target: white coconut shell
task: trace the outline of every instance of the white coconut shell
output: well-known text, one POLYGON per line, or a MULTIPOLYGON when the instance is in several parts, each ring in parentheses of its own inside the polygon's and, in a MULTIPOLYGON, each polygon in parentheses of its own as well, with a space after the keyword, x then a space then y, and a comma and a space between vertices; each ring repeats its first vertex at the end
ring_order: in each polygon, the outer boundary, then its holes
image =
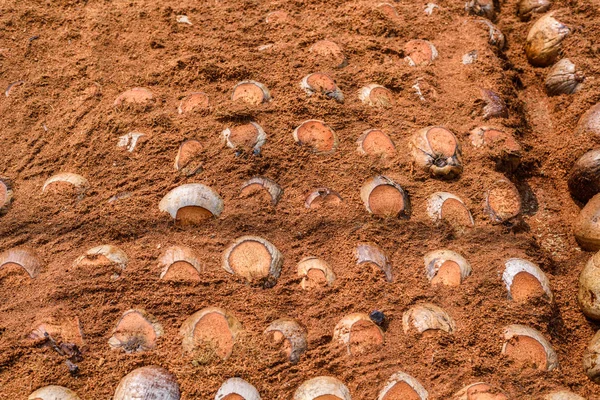
POLYGON ((539 343, 543 348, 545 352, 547 361, 543 369, 547 371, 550 371, 558 367, 558 357, 550 343, 547 340, 539 331, 524 325, 514 324, 504 328, 503 335, 505 341, 502 348, 502 353, 505 354, 508 343, 513 337, 522 336, 530 337, 539 343))
POLYGON ((294 139, 296 143, 303 145, 304 143, 299 136, 301 130, 306 124, 315 123, 321 124, 323 127, 331 133, 333 142, 330 149, 320 149, 313 147, 313 152, 316 154, 322 154, 324 155, 334 153, 338 147, 339 143, 338 137, 334 130, 330 127, 323 121, 313 119, 311 120, 307 120, 302 122, 299 126, 295 128, 292 134, 294 139))
POLYGON ((42 192, 45 192, 49 185, 54 183, 59 182, 67 183, 72 185, 76 188, 79 193, 84 193, 89 188, 89 184, 86 178, 85 178, 80 175, 72 173, 60 173, 53 176, 46 180, 42 188, 42 192))
POLYGON ((373 90, 378 88, 383 89, 389 94, 391 100, 392 94, 390 90, 381 85, 377 84, 368 84, 360 89, 358 93, 358 97, 363 103, 373 107, 382 106, 389 106, 389 104, 382 103, 381 101, 376 101, 370 97, 373 90))
POLYGON ((270 102, 272 99, 270 92, 266 86, 259 82, 252 80, 246 80, 240 82, 235 85, 232 91, 232 100, 234 99, 235 93, 237 88, 242 85, 251 84, 256 86, 261 90, 263 94, 263 98, 262 101, 263 103, 270 102))
POLYGON ((42 260, 34 250, 25 248, 13 248, 8 250, 7 250, 0 254, 0 268, 6 264, 16 264, 21 266, 29 275, 32 279, 37 277, 41 271, 43 264, 42 260))
POLYGON ((266 334, 270 334, 274 332, 278 332, 282 334, 284 338, 288 341, 291 346, 291 351, 288 359, 293 363, 297 363, 299 361, 300 357, 307 349, 307 332, 298 322, 292 319, 284 318, 273 321, 264 332, 266 334))
POLYGON ((315 257, 310 256, 303 259, 297 264, 297 272, 298 276, 302 278, 301 287, 306 290, 307 288, 307 278, 309 271, 314 269, 318 270, 322 272, 326 280, 327 286, 332 286, 336 278, 336 276, 333 270, 329 264, 325 260, 315 257))
POLYGON ((180 208, 191 206, 201 207, 212 213, 215 217, 219 217, 223 210, 224 206, 223 199, 211 188, 205 185, 197 183, 180 185, 173 189, 165 195, 159 204, 159 211, 168 212, 174 220, 180 208))
POLYGON ((320 198, 324 199, 330 196, 337 197, 339 204, 343 201, 339 193, 328 188, 318 188, 312 192, 308 195, 305 201, 305 207, 309 209, 312 208, 312 204, 316 199, 320 198))
POLYGON ((453 194, 445 192, 437 192, 430 196, 427 203, 427 212, 430 217, 434 223, 440 223, 442 220, 442 207, 445 201, 449 199, 453 199, 459 202, 464 205, 466 210, 467 210, 471 226, 474 225, 474 221, 470 212, 462 200, 457 196, 453 194))
POLYGON ((411 213, 411 205, 408 193, 398 184, 391 179, 382 175, 378 175, 366 181, 361 188, 360 193, 361 199, 369 213, 373 213, 370 203, 370 197, 372 192, 378 187, 384 185, 390 186, 396 189, 402 197, 403 207, 397 214, 398 217, 409 218, 411 213))
POLYGON ((53 385, 49 385, 38 389, 29 395, 28 400, 80 400, 80 399, 75 392, 65 387, 53 385))
POLYGON ((234 377, 235 378, 230 378, 224 382, 216 393, 215 400, 221 400, 231 394, 236 394, 241 397, 245 400, 261 400, 260 394, 255 387, 246 381, 240 378, 234 377))
MULTIPOLYGON (((248 122, 256 129, 257 133, 254 146, 253 147, 253 152, 256 154, 260 153, 261 148, 266 142, 267 136, 264 130, 261 126, 254 122, 248 122)), ((238 145, 231 141, 231 134, 232 132, 230 128, 226 128, 226 129, 222 131, 222 136, 228 148, 237 149, 238 145)))
POLYGON ((315 88, 310 84, 309 80, 315 73, 308 75, 304 77, 300 83, 300 87, 305 91, 308 96, 311 96, 318 92, 323 92, 324 95, 337 101, 340 103, 344 103, 344 96, 342 92, 339 88, 335 83, 334 79, 327 74, 317 73, 315 74, 324 75, 330 79, 333 84, 333 90, 323 91, 319 88, 315 88))
POLYGON ((162 367, 154 366, 145 366, 134 370, 122 378, 114 393, 113 400, 180 400, 180 391, 179 386, 174 375, 162 367))
POLYGON ((472 268, 469 262, 462 256, 454 251, 444 249, 442 250, 436 250, 425 254, 424 261, 427 278, 431 281, 436 275, 443 264, 447 261, 453 261, 460 267, 461 282, 465 280, 472 272, 472 268))
POLYGON ((477 382, 466 386, 463 388, 452 397, 453 400, 464 400, 481 399, 502 400, 508 400, 508 398, 503 391, 496 388, 483 382, 477 382))
POLYGON ((129 261, 127 256, 125 252, 119 248, 115 246, 111 245, 101 245, 92 248, 88 250, 85 254, 77 258, 74 264, 77 265, 89 257, 103 256, 109 260, 112 265, 116 265, 122 269, 125 269, 129 261))
POLYGON ((355 251, 355 256, 357 260, 357 265, 360 265, 364 263, 371 263, 377 265, 384 273, 387 281, 392 282, 393 278, 392 267, 386 255, 380 248, 375 245, 363 243, 358 245, 355 251))
POLYGON ((455 331, 456 327, 455 323, 451 316, 444 310, 440 307, 436 305, 428 303, 416 305, 408 309, 403 315, 403 329, 406 334, 412 329, 415 329, 418 333, 422 333, 428 330, 441 330, 451 334, 455 331))
POLYGON ((269 194, 271 198, 271 205, 277 205, 283 193, 283 189, 274 181, 268 178, 258 176, 250 179, 242 184, 241 191, 248 187, 252 185, 259 185, 265 189, 269 194))
POLYGON ((293 400, 313 400, 321 396, 332 395, 337 397, 341 400, 351 400, 351 396, 349 390, 342 382, 335 378, 326 376, 319 376, 306 381, 300 385, 294 394, 293 400))
POLYGON ((190 264, 200 274, 202 270, 202 263, 193 249, 185 246, 171 246, 164 251, 158 261, 159 268, 161 268, 160 279, 162 279, 167 273, 172 265, 177 262, 182 261, 190 264))
POLYGON ((435 177, 444 178, 452 178, 461 174, 463 170, 461 145, 458 139, 451 131, 443 127, 435 126, 430 126, 419 130, 412 136, 409 142, 409 148, 415 164, 419 168, 435 177), (445 131, 448 136, 454 140, 454 148, 452 154, 442 154, 437 151, 441 149, 434 149, 428 136, 429 132, 435 129, 445 131))
POLYGON ((353 325, 358 322, 363 321, 367 322, 371 326, 376 327, 380 334, 383 339, 384 335, 383 330, 372 321, 367 314, 363 313, 352 313, 342 318, 336 325, 333 332, 333 341, 336 341, 346 347, 348 354, 351 354, 351 339, 352 329, 353 325))
POLYGON ((395 385, 399 383, 404 382, 409 386, 417 393, 421 400, 427 400, 429 395, 427 391, 418 380, 408 374, 401 371, 399 371, 390 376, 390 377, 383 388, 379 393, 378 400, 384 400, 386 395, 395 385))
POLYGON ((515 276, 521 272, 525 272, 535 277, 539 281, 542 288, 551 302, 553 299, 553 295, 551 291, 549 281, 545 274, 538 266, 531 262, 523 259, 515 258, 510 258, 505 263, 505 268, 503 272, 502 277, 508 292, 508 296, 512 299, 511 294, 511 287, 515 276))
POLYGON ((572 392, 566 391, 558 391, 548 394, 546 394, 543 398, 543 400, 586 400, 585 398, 576 394, 572 392))

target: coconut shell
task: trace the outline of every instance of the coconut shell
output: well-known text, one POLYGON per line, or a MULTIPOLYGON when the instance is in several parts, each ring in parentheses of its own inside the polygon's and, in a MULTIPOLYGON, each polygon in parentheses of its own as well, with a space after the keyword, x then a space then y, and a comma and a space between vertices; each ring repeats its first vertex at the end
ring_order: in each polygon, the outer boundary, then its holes
POLYGON ((569 190, 573 198, 583 203, 587 202, 594 196, 600 192, 600 149, 595 149, 589 151, 579 158, 575 163, 569 174, 568 183, 569 190))
POLYGON ((600 250, 600 194, 595 194, 582 209, 574 222, 573 231, 576 239, 581 248, 587 251, 596 251, 600 250))

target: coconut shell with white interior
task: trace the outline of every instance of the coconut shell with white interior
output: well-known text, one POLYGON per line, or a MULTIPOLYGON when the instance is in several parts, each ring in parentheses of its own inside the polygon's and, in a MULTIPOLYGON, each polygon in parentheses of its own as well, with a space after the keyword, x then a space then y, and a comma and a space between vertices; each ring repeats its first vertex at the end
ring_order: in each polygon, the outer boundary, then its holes
POLYGON ((408 219, 411 213, 411 206, 408 194, 402 187, 391 179, 382 175, 380 175, 367 180, 361 188, 361 198, 368 212, 377 216, 386 217, 396 217, 408 219))
POLYGON ((59 173, 48 178, 43 185, 42 190, 43 194, 51 191, 60 193, 63 192, 73 191, 81 198, 89 188, 89 183, 87 179, 80 175, 72 173, 59 173))
POLYGON ((433 222, 437 224, 444 222, 446 222, 455 227, 471 227, 475 224, 473 218, 469 210, 461 199, 457 196, 453 194, 445 192, 437 192, 430 196, 427 202, 427 212, 433 222))
POLYGON ((339 380, 335 378, 327 376, 318 376, 302 383, 294 393, 293 400, 351 400, 350 390, 339 380))
POLYGON ((228 273, 242 277, 249 282, 264 282, 272 285, 276 282, 280 275, 283 262, 283 256, 273 244, 263 238, 255 236, 243 236, 235 240, 223 253, 222 266, 228 273))
POLYGON ((38 389, 33 392, 28 396, 28 400, 80 400, 77 394, 73 391, 65 387, 54 385, 50 385, 38 389))
POLYGON ((461 255, 451 250, 437 250, 425 254, 424 259, 426 275, 432 285, 458 286, 471 274, 472 270, 470 263, 461 255))
POLYGON ((517 363, 523 366, 545 371, 550 371, 558 367, 558 358, 552 346, 540 332, 532 328, 522 325, 515 324, 505 327, 503 335, 504 341, 501 352, 517 363))
POLYGON ((365 354, 378 349, 382 347, 384 343, 384 334, 381 328, 372 321, 367 314, 361 313, 354 313, 346 316, 338 322, 334 329, 333 336, 333 340, 339 343, 345 347, 349 355, 358 355, 365 354))
POLYGON ((180 185, 173 189, 165 195, 159 204, 159 210, 165 212, 169 213, 176 223, 183 225, 190 225, 199 224, 207 220, 215 217, 219 217, 223 210, 224 206, 222 198, 211 188, 205 185, 197 183, 180 185))
POLYGON ((200 160, 200 156, 203 150, 203 145, 199 140, 189 139, 182 142, 180 145, 175 159, 174 166, 176 170, 181 172, 184 176, 191 176, 202 170, 202 161, 200 160))
POLYGON ((318 93, 335 100, 340 103, 344 103, 344 96, 332 77, 324 73, 317 72, 308 75, 303 78, 299 86, 305 91, 308 96, 312 96, 318 93))
POLYGON ((377 400, 426 400, 430 397, 427 391, 417 379, 401 371, 398 371, 391 375, 382 389, 379 393, 377 400))
POLYGON ((74 265, 89 266, 103 267, 115 265, 121 269, 125 269, 128 263, 128 258, 125 252, 121 249, 112 245, 100 245, 87 250, 85 254, 79 257, 75 260, 74 265))
POLYGON ((522 208, 522 203, 520 193, 514 184, 506 179, 502 179, 493 183, 490 188, 486 191, 485 196, 484 210, 488 215, 493 223, 505 223, 513 220, 521 214, 522 208))
POLYGON ((305 201, 305 207, 309 209, 316 209, 320 208, 324 206, 336 206, 340 205, 343 201, 340 194, 328 188, 317 188, 308 195, 305 201))
POLYGON ((121 379, 114 393, 113 400, 148 400, 152 399, 159 400, 180 400, 181 393, 175 376, 167 370, 158 366, 145 366, 134 370, 121 379))
POLYGON ((0 216, 1 216, 8 212, 13 199, 13 186, 11 181, 7 178, 0 177, 0 216))
POLYGON ((26 272, 31 279, 37 278, 43 266, 43 262, 41 258, 34 250, 22 247, 19 248, 15 248, 9 249, 0 254, 0 269, 7 269, 26 272))
POLYGON ((75 344, 80 347, 84 346, 83 335, 79 318, 75 316, 68 316, 61 313, 61 314, 46 316, 39 319, 33 324, 34 327, 29 334, 29 338, 35 341, 45 341, 48 336, 58 342, 75 344))
POLYGON ((454 400, 509 400, 509 399, 505 392, 486 383, 482 382, 479 382, 468 385, 455 394, 452 398, 454 400))
POLYGON ((282 352, 290 362, 295 363, 299 361, 301 356, 307 349, 307 333, 305 328, 303 327, 295 320, 287 318, 284 318, 273 321, 264 332, 269 338, 273 344, 279 346, 282 352))
POLYGON ((255 387, 246 381, 237 377, 230 378, 223 383, 215 395, 215 400, 261 400, 260 394, 255 387))
POLYGON ((225 143, 229 148, 251 152, 255 154, 260 154, 261 148, 265 144, 267 137, 266 133, 261 126, 254 122, 251 122, 247 124, 237 125, 230 128, 226 128, 222 133, 222 136, 225 143))
POLYGON ((526 260, 515 258, 510 258, 505 263, 505 268, 503 272, 502 277, 507 289, 509 299, 519 302, 526 302, 532 299, 544 297, 550 301, 554 299, 550 287, 549 281, 544 272, 536 265, 526 260))
POLYGON ((209 98, 205 93, 201 92, 193 92, 183 98, 180 103, 178 107, 178 113, 180 114, 189 113, 196 110, 204 110, 208 109, 209 105, 209 98))
POLYGON ((376 245, 367 243, 362 243, 357 245, 355 252, 355 257, 357 261, 357 265, 370 265, 375 267, 383 272, 386 280, 389 282, 393 281, 392 267, 386 254, 376 245))
POLYGON ((228 359, 232 353, 236 339, 243 329, 241 324, 238 319, 227 311, 223 309, 215 307, 207 307, 195 313, 185 320, 180 330, 180 334, 183 338, 182 347, 186 353, 205 355, 215 355, 222 359, 228 359))
POLYGON ((300 286, 305 290, 309 290, 321 287, 328 287, 332 286, 336 278, 336 276, 330 265, 324 260, 320 258, 311 256, 303 259, 297 264, 297 274, 301 279, 300 286))
POLYGON ((522 156, 522 148, 514 136, 500 129, 483 126, 471 131, 470 135, 471 143, 476 149, 480 149, 486 152, 488 156, 495 162, 498 169, 505 170, 511 172, 515 170, 520 164, 522 156))
POLYGON ((160 274, 160 279, 171 281, 201 281, 202 265, 199 257, 193 249, 185 246, 171 246, 163 252, 158 261, 158 265, 161 271, 160 274))
POLYGON ((277 205, 283 194, 283 189, 274 181, 268 178, 258 176, 250 179, 242 184, 240 195, 241 198, 258 197, 268 197, 268 203, 274 206, 277 205))
POLYGON ((452 334, 456 329, 456 325, 453 319, 445 310, 438 306, 430 303, 424 303, 410 307, 403 315, 402 320, 404 333, 407 333, 414 330, 420 334, 429 330, 440 330, 452 334))

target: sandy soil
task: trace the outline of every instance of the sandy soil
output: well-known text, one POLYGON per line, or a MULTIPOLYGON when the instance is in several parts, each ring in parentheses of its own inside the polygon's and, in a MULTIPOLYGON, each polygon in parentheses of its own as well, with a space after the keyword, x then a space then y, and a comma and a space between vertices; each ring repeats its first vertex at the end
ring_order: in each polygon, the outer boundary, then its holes
POLYGON ((373 1, 257 1, 251 0, 195 1, 9 0, 0 4, 0 85, 24 80, 0 101, 0 175, 12 179, 15 199, 8 213, 0 218, 0 251, 24 245, 35 249, 44 261, 40 275, 33 280, 9 268, 0 269, 0 399, 21 399, 40 386, 55 384, 70 387, 83 399, 110 399, 122 376, 141 365, 162 365, 177 376, 183 399, 212 399, 224 379, 238 375, 253 384, 265 399, 289 399, 304 380, 320 375, 335 376, 347 385, 355 399, 374 399, 390 375, 400 369, 418 379, 435 399, 447 399, 465 385, 482 380, 504 389, 513 399, 533 399, 554 389, 567 388, 589 399, 600 399, 598 388, 582 373, 582 353, 598 326, 584 318, 576 303, 578 273, 591 255, 577 248, 570 226, 581 207, 568 194, 567 173, 575 159, 596 145, 592 138, 574 137, 577 118, 600 99, 598 77, 600 14, 585 0, 556 0, 552 8, 573 33, 563 43, 564 52, 587 76, 584 89, 573 96, 547 97, 543 84, 547 69, 530 67, 522 50, 531 22, 521 22, 516 15, 516 0, 502 1, 496 24, 507 37, 505 51, 489 44, 485 26, 464 12, 464 1, 439 0, 432 16, 425 15, 425 2, 402 0, 394 3, 398 17, 381 12, 373 1), (183 353, 179 330, 186 317, 207 306, 225 307, 245 326, 229 359, 198 362, 183 353), (285 257, 281 276, 274 287, 266 289, 245 284, 221 269, 221 254, 236 237, 255 234, 272 242, 285 257), (413 132, 434 124, 451 129, 462 142, 464 173, 452 181, 435 180, 413 166, 407 143, 413 132), (198 226, 178 226, 157 207, 164 194, 180 184, 198 182, 210 186, 225 199, 223 215, 198 226), (518 364, 501 354, 503 326, 516 323, 530 325, 548 338, 558 355, 561 368, 547 373, 518 364), (334 326, 345 314, 382 310, 389 319, 383 347, 352 357, 332 339, 334 326), (79 318, 83 333, 82 358, 77 375, 70 375, 62 355, 27 338, 36 322, 55 316, 79 318), (550 279, 555 303, 543 299, 522 303, 509 300, 501 276, 505 259, 519 256, 538 264, 550 279), (122 313, 133 308, 145 309, 165 327, 155 349, 129 354, 109 348, 108 341, 122 313), (378 173, 394 179, 409 193, 413 211, 409 219, 383 219, 368 214, 360 198, 360 186, 378 173), (504 175, 484 153, 471 145, 468 132, 481 125, 495 126, 515 135, 524 148, 522 163, 515 172, 504 175), (432 286, 426 278, 422 255, 442 247, 459 252, 472 264, 473 273, 458 287, 432 286), (503 175, 517 185, 523 201, 523 216, 517 224, 494 225, 484 210, 484 192, 503 175), (297 364, 288 363, 262 334, 271 321, 284 317, 296 318, 308 329, 308 349, 297 364), (426 199, 436 191, 452 192, 464 200, 474 216, 475 227, 462 233, 447 225, 434 226, 426 212, 426 199), (410 306, 425 302, 436 303, 456 320, 456 333, 404 334, 401 316, 410 306), (201 282, 160 281, 159 255, 171 245, 187 245, 198 253, 202 266, 201 282), (306 119, 321 119, 337 133, 340 147, 331 155, 317 155, 293 142, 292 131, 306 119), (222 129, 253 121, 268 134, 260 155, 238 153, 221 143, 222 129), (331 288, 302 291, 295 265, 306 256, 322 256, 333 268, 338 278, 331 288), (130 262, 117 277, 115 267, 74 266, 74 261, 91 247, 112 243, 126 253, 130 262), (369 128, 383 129, 396 144, 396 155, 386 158, 359 155, 355 140, 369 128), (241 183, 258 174, 275 180, 285 191, 276 207, 260 198, 239 198, 241 183), (375 242, 388 254, 394 280, 388 283, 381 271, 356 264, 353 251, 360 242, 375 242), (311 72, 328 72, 346 97, 343 105, 319 94, 308 98, 298 83, 311 72), (194 138, 202 143, 202 172, 184 177, 172 167, 181 141, 194 138), (91 185, 82 199, 67 191, 41 193, 45 180, 59 172, 80 173, 91 185), (264 83, 274 100, 259 106, 230 101, 234 84, 248 78, 264 83), (410 67, 404 60, 404 45, 411 39, 429 39, 440 54, 430 66, 410 67), (373 108, 359 101, 357 90, 373 82, 390 89, 394 103, 388 108, 373 108), (506 101, 509 117, 483 120, 480 87, 495 91, 506 101), (339 192, 344 202, 308 211, 303 205, 307 194, 322 186, 339 192), (155 97, 147 105, 113 106, 118 94, 135 87, 147 87, 155 97), (308 52, 311 45, 322 38, 337 42, 343 50, 348 65, 308 52), (198 90, 208 94, 209 109, 180 114, 177 109, 183 96, 198 90), (116 146, 120 137, 132 131, 145 134, 132 153, 116 146), (267 13, 284 10, 288 19, 265 23, 267 13), (476 63, 463 66, 462 56, 473 50, 479 51, 476 63), (177 23, 176 15, 187 15, 193 25, 177 23), (421 100, 413 87, 418 81, 426 101, 421 100), (108 202, 113 196, 125 193, 132 195, 108 202))

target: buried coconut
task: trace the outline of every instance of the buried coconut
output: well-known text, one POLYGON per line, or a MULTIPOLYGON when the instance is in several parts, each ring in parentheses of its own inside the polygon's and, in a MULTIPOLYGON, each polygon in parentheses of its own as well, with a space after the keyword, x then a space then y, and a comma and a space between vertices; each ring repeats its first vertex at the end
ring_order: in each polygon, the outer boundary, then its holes
POLYGON ((483 382, 478 382, 469 385, 465 387, 455 394, 452 399, 455 400, 509 400, 508 396, 501 390, 483 382))
POLYGON ((33 279, 37 277, 41 271, 43 264, 42 260, 34 250, 22 247, 20 248, 15 248, 9 249, 0 254, 0 270, 8 270, 9 273, 16 272, 20 274, 24 271, 26 272, 29 278, 33 279))
POLYGON ((223 142, 230 148, 236 150, 236 155, 240 152, 250 152, 255 155, 260 155, 261 150, 266 141, 267 135, 261 126, 254 122, 247 123, 249 124, 238 125, 231 128, 226 128, 222 133, 223 142))
POLYGON ((125 312, 114 329, 112 335, 108 341, 109 346, 114 349, 121 349, 127 353, 141 352, 153 349, 156 345, 156 341, 164 332, 162 327, 155 317, 147 313, 143 310, 132 309, 125 312))
POLYGON ((448 313, 439 306, 429 303, 424 303, 410 307, 403 315, 402 321, 404 333, 408 333, 414 330, 418 333, 421 334, 426 331, 433 330, 441 330, 450 334, 454 333, 456 326, 454 321, 448 313))
POLYGON ((137 87, 126 91, 120 94, 115 100, 113 105, 116 107, 127 104, 146 104, 153 100, 153 95, 150 89, 137 87))
POLYGON ((555 13, 551 12, 544 15, 535 22, 531 28, 526 38, 525 51, 530 64, 537 67, 545 67, 551 65, 556 62, 562 50, 561 43, 570 32, 569 28, 554 18, 555 13))
POLYGON ((215 400, 261 400, 260 394, 255 387, 246 381, 237 377, 230 378, 223 383, 215 395, 215 400))
POLYGON ((515 185, 506 179, 500 179, 492 184, 492 186, 486 191, 485 196, 484 210, 489 216, 493 223, 508 223, 514 221, 521 213, 522 206, 521 197, 515 185))
POLYGON ((382 347, 384 343, 384 331, 370 319, 369 315, 362 313, 354 313, 346 316, 340 320, 334 329, 333 336, 333 340, 346 348, 348 355, 357 355, 366 354, 382 347))
POLYGON ((460 175, 463 171, 461 146, 455 135, 450 131, 442 127, 432 127, 434 126, 421 129, 412 136, 409 142, 409 147, 414 162, 416 166, 436 178, 451 179, 460 175))
POLYGON ((412 40, 406 43, 404 47, 404 52, 406 55, 405 60, 409 65, 414 67, 419 66, 426 66, 432 63, 438 56, 438 52, 434 45, 430 42, 425 40, 412 40))
POLYGON ((358 97, 363 103, 368 105, 372 107, 387 108, 393 105, 394 103, 392 92, 388 89, 381 85, 375 84, 370 84, 359 89, 358 97))
POLYGON ((189 113, 196 110, 204 110, 208 109, 209 105, 209 98, 205 93, 201 92, 193 92, 184 97, 181 101, 178 107, 178 113, 180 114, 189 113))
POLYGON ((517 302, 526 302, 532 299, 544 297, 551 302, 553 298, 548 279, 542 270, 536 265, 526 260, 515 258, 510 258, 505 263, 505 268, 502 277, 508 292, 508 298, 517 302))
POLYGON ((432 285, 459 286, 472 272, 471 266, 466 259, 456 252, 449 250, 437 250, 425 254, 424 258, 426 273, 428 279, 432 285))
POLYGON ((586 400, 585 398, 574 393, 569 391, 564 390, 560 390, 560 391, 553 392, 545 395, 542 399, 543 400, 586 400))
POLYGON ((351 396, 347 387, 340 381, 334 377, 324 376, 319 376, 303 382, 294 393, 293 400, 351 400, 351 396))
POLYGON ((392 267, 386 254, 376 245, 367 243, 362 243, 357 245, 355 252, 355 257, 357 260, 356 265, 362 265, 371 266, 383 271, 385 278, 388 282, 392 282, 393 278, 392 267))
POLYGON ((301 123, 293 132, 293 137, 296 143, 300 145, 309 147, 314 154, 330 154, 335 152, 339 144, 338 137, 334 131, 322 121, 316 120, 308 120, 301 123))
POLYGON ((577 136, 583 135, 588 136, 596 140, 600 139, 600 102, 591 107, 581 116, 579 120, 575 131, 577 136))
POLYGON ((600 194, 595 194, 582 209, 576 219, 573 225, 573 232, 577 242, 583 250, 590 251, 596 251, 600 250, 600 194))
POLYGON ((301 279, 300 286, 305 290, 311 290, 320 287, 331 287, 336 278, 336 276, 330 265, 324 260, 320 258, 311 256, 303 259, 297 264, 297 274, 301 279))
POLYGON ((370 129, 363 132, 357 140, 357 146, 358 144, 357 152, 364 155, 386 157, 392 157, 396 152, 395 144, 391 139, 384 131, 377 129, 370 129))
POLYGON ((587 203, 591 198, 600 192, 600 149, 594 149, 587 152, 578 159, 573 166, 569 174, 568 185, 571 196, 575 199, 583 203, 587 203))
POLYGON ((340 103, 344 103, 344 95, 330 76, 320 72, 310 74, 303 78, 300 84, 300 86, 306 93, 309 97, 318 93, 335 100, 340 103))
POLYGON ((520 165, 522 154, 522 148, 514 136, 500 129, 484 126, 471 130, 470 137, 472 145, 477 149, 485 149, 489 158, 495 161, 497 169, 504 170, 511 172, 515 170, 520 165))
POLYGON ((305 201, 305 207, 308 209, 317 209, 323 206, 336 206, 340 205, 343 201, 339 193, 328 188, 317 188, 308 195, 305 201))
POLYGON ((549 10, 552 4, 552 0, 520 0, 518 4, 517 14, 522 21, 526 21, 530 19, 533 14, 539 14, 544 13, 549 10))
POLYGON ((199 359, 203 361, 210 360, 214 355, 224 360, 228 359, 232 354, 236 339, 243 329, 241 324, 238 319, 227 311, 223 309, 215 307, 207 307, 191 315, 182 325, 180 330, 180 334, 183 338, 182 345, 184 351, 189 354, 195 359, 199 359))
POLYGON ((12 183, 8 178, 0 177, 0 216, 1 216, 7 213, 9 209, 13 199, 13 187, 12 183))
POLYGON ((321 61, 328 65, 332 66, 336 68, 342 68, 346 66, 348 62, 345 56, 341 47, 336 43, 332 41, 328 40, 321 40, 316 42, 310 47, 308 51, 321 61))
POLYGON ((460 198, 450 193, 442 192, 437 192, 429 197, 427 204, 427 212, 431 219, 436 224, 440 224, 443 222, 447 222, 452 226, 462 228, 474 226, 474 220, 469 210, 460 198))
POLYGON ((503 335, 504 341, 502 348, 502 354, 504 354, 517 363, 527 367, 531 367, 539 370, 550 371, 558 367, 558 359, 556 354, 551 345, 541 333, 534 329, 523 325, 516 324, 505 327, 503 335))
POLYGON ((70 192, 76 194, 78 199, 82 199, 89 188, 89 184, 86 178, 85 178, 80 175, 72 173, 60 173, 50 177, 50 178, 45 181, 42 188, 42 193, 52 192, 53 193, 68 193, 70 192))
POLYGON ((283 194, 283 189, 274 181, 268 178, 258 176, 250 179, 242 184, 240 195, 241 198, 255 197, 257 196, 263 198, 273 206, 276 206, 283 194))
POLYGON ((77 258, 74 263, 75 266, 104 267, 115 266, 121 271, 125 269, 129 261, 125 252, 116 246, 110 245, 101 245, 88 249, 85 254, 77 258))
POLYGON ((585 79, 583 72, 576 70, 575 64, 571 62, 567 57, 557 62, 549 71, 545 81, 545 86, 547 94, 550 96, 565 94, 572 94, 578 92, 583 87, 582 83, 585 79))
POLYGON ((600 251, 593 256, 589 260, 581 271, 578 284, 579 288, 578 293, 578 303, 580 308, 586 317, 596 321, 600 321, 600 251))
POLYGON ((175 376, 165 369, 158 366, 145 366, 134 370, 122 378, 114 393, 113 400, 132 400, 136 399, 145 400, 155 399, 158 400, 180 400, 180 390, 175 376))
POLYGON ((361 187, 361 198, 368 212, 374 215, 384 217, 398 217, 407 219, 410 218, 411 208, 409 196, 405 190, 398 184, 386 176, 380 175, 370 179, 361 187))
POLYGON ((284 318, 273 321, 264 332, 273 344, 281 349, 281 351, 291 363, 297 363, 300 359, 301 355, 307 350, 307 334, 306 329, 299 324, 296 320, 284 318))
POLYGON ((31 340, 38 342, 45 342, 50 338, 61 343, 70 343, 80 347, 84 346, 83 335, 79 319, 77 316, 66 316, 62 313, 43 317, 37 320, 28 336, 31 340))
POLYGON ((201 281, 202 264, 198 256, 193 249, 185 246, 171 246, 164 251, 159 259, 158 265, 161 270, 160 275, 160 279, 171 281, 201 281))
POLYGON ((180 185, 173 189, 165 195, 159 204, 160 211, 169 213, 174 220, 176 224, 187 225, 192 225, 201 223, 214 217, 219 217, 223 210, 224 205, 221 197, 211 188, 202 184, 196 183, 180 185))
POLYGON ((275 285, 280 275, 283 262, 283 256, 273 244, 263 238, 255 236, 243 236, 236 239, 223 253, 222 266, 228 273, 244 278, 248 283, 259 284, 265 287, 271 287, 275 285))
POLYGON ((203 147, 200 141, 193 139, 189 139, 182 142, 179 147, 174 164, 174 168, 182 174, 186 176, 191 176, 202 170, 202 163, 200 159, 200 155, 203 149, 203 147))
POLYGON ((600 383, 600 331, 597 331, 589 343, 584 353, 583 360, 583 368, 585 373, 589 379, 596 383, 600 383))
POLYGON ((262 103, 270 102, 272 98, 268 89, 261 83, 251 80, 250 80, 240 82, 234 86, 231 98, 232 101, 242 101, 252 105, 258 105, 262 103))
POLYGON ((28 396, 28 400, 80 400, 77 394, 73 391, 65 387, 54 385, 50 385, 38 389, 33 392, 28 396))
POLYGON ((399 371, 390 376, 390 377, 383 388, 379 393, 377 400, 395 400, 399 399, 404 400, 427 400, 429 396, 428 392, 417 379, 401 371, 399 371))

